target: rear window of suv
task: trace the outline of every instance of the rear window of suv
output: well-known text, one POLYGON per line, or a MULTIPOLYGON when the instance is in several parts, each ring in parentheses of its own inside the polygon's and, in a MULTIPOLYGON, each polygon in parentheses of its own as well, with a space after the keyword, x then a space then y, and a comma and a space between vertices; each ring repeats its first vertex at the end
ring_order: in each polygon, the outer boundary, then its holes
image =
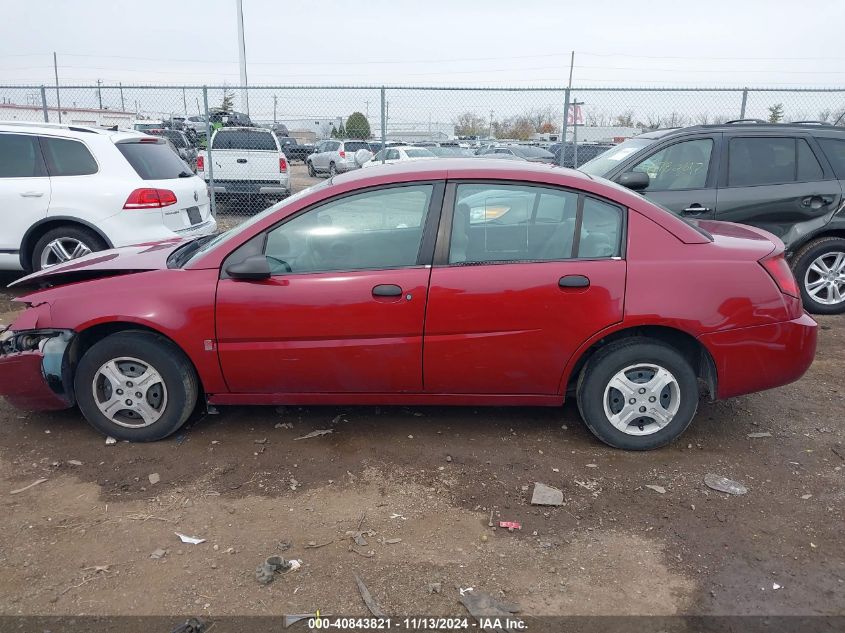
POLYGON ((173 150, 164 142, 151 143, 147 142, 124 142, 115 144, 119 150, 137 173, 144 180, 162 180, 179 178, 181 174, 192 175, 189 168, 173 150))
POLYGON ((370 150, 369 144, 364 142, 345 142, 344 144, 346 152, 356 152, 361 149, 370 150))
POLYGON ((279 151, 274 136, 270 131, 246 130, 224 130, 218 131, 213 140, 212 149, 229 149, 252 150, 279 151))

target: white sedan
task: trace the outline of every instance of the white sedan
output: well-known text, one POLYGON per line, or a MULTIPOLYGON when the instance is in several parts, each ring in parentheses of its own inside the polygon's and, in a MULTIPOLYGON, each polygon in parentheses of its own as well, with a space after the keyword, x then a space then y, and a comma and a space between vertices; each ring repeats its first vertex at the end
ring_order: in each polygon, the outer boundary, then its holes
POLYGON ((365 168, 382 165, 382 158, 384 155, 384 163, 389 164, 400 162, 430 159, 437 158, 437 156, 424 147, 406 146, 393 146, 382 150, 361 166, 365 168))

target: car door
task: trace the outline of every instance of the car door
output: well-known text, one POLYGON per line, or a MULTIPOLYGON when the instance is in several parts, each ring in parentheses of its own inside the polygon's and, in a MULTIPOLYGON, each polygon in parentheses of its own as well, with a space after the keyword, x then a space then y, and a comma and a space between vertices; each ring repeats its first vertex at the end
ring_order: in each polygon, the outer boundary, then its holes
POLYGON ((390 163, 395 163, 401 160, 400 154, 398 150, 394 148, 390 148, 386 150, 385 159, 385 163, 392 164, 390 163))
POLYGON ((387 186, 339 197, 305 210, 247 243, 228 257, 219 281, 216 306, 218 347, 221 366, 230 391, 240 393, 378 393, 419 392, 422 388, 422 337, 432 250, 443 192, 443 183, 412 183, 400 186, 387 186), (261 282, 230 279, 225 272, 230 263, 240 261, 257 250, 271 263, 272 277, 261 282))
POLYGON ((31 226, 46 217, 51 199, 51 186, 37 135, 0 133, 0 215, 2 219, 0 226, 0 262, 6 262, 1 267, 16 267, 23 237, 31 226))
POLYGON ((622 319, 626 264, 622 257, 625 211, 613 203, 570 190, 524 182, 451 182, 447 189, 443 223, 432 270, 426 319, 424 354, 424 389, 431 393, 558 395, 564 366, 580 345, 594 333, 622 319))
POLYGON ((777 235, 789 247, 792 242, 824 225, 838 208, 843 197, 840 184, 811 135, 757 134, 734 134, 726 137, 727 161, 722 170, 717 206, 716 219, 755 225, 777 235))
POLYGON ((643 172, 650 176, 650 185, 639 193, 679 215, 693 219, 713 219, 717 200, 716 185, 718 173, 720 134, 688 136, 660 146, 644 158, 627 167, 624 171, 643 172))

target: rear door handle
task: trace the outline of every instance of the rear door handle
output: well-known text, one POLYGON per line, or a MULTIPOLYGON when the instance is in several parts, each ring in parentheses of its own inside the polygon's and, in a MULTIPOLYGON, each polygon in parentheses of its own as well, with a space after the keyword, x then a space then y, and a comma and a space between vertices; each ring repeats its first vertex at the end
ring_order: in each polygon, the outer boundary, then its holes
POLYGON ((372 295, 375 297, 397 297, 402 295, 402 289, 400 286, 392 284, 381 284, 372 288, 372 295))
POLYGON ((560 288, 586 288, 590 286, 590 281, 586 276, 580 275, 567 275, 560 278, 558 284, 560 288))
POLYGON ((697 203, 695 203, 682 210, 683 214, 696 215, 710 212, 711 208, 703 206, 697 203))
POLYGON ((23 197, 42 197, 44 194, 44 192, 34 191, 25 191, 27 192, 22 192, 19 194, 23 197))
POLYGON ((833 202, 833 198, 828 196, 823 196, 817 194, 803 198, 801 202, 802 206, 814 209, 818 209, 829 205, 833 202))

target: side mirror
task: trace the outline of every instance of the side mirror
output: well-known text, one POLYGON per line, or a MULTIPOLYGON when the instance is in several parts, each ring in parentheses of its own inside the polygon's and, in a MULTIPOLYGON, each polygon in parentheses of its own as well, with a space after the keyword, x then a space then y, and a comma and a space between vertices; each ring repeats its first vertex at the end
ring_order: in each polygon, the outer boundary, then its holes
POLYGON ((242 280, 263 280, 271 278, 271 272, 267 258, 263 255, 253 255, 239 263, 229 265, 226 269, 226 273, 233 279, 242 280))
POLYGON ((650 184, 650 178, 648 174, 643 172, 634 172, 633 171, 623 173, 617 178, 616 182, 621 185, 635 191, 645 190, 650 184))
POLYGON ((359 149, 354 156, 355 163, 360 167, 365 163, 369 161, 373 156, 372 152, 365 149, 359 149))

